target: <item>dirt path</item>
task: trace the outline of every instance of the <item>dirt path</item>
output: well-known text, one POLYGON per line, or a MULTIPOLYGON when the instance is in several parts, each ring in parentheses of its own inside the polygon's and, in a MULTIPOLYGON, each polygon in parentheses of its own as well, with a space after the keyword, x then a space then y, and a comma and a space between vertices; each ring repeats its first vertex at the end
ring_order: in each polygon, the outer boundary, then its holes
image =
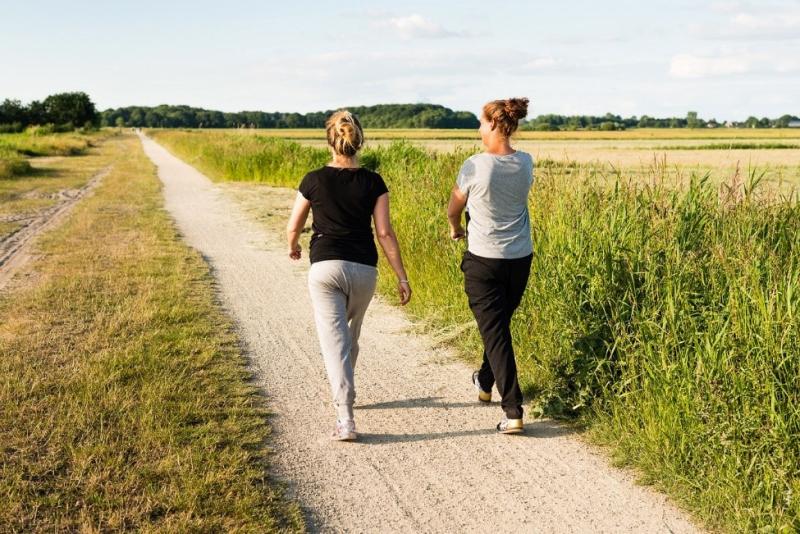
POLYGON ((77 202, 97 186, 104 177, 109 173, 111 168, 107 167, 96 174, 82 187, 76 190, 67 190, 59 192, 59 202, 29 218, 23 219, 23 224, 12 233, 0 240, 0 290, 5 288, 20 268, 31 260, 31 243, 36 236, 59 223, 77 202))
POLYGON ((364 326, 362 350, 356 373, 358 392, 356 416, 361 439, 358 443, 331 443, 326 439, 334 418, 305 282, 306 261, 291 265, 277 239, 244 215, 237 205, 204 176, 147 138, 141 139, 146 152, 158 166, 167 206, 188 243, 205 255, 214 271, 223 303, 235 319, 274 416, 271 420, 274 471, 285 480, 306 512, 311 531, 390 532, 694 532, 694 526, 662 496, 634 484, 630 475, 609 467, 606 460, 553 422, 530 422, 525 436, 497 436, 492 429, 501 415, 498 405, 479 406, 469 380, 471 370, 426 338, 408 333, 409 324, 400 311, 378 300, 373 303, 364 326))

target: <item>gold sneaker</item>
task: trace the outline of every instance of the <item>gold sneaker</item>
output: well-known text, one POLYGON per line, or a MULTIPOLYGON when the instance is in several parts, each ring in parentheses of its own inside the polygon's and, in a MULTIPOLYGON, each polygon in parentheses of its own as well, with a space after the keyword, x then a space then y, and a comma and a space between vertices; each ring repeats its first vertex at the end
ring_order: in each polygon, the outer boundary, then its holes
POLYGON ((497 426, 498 433, 505 434, 518 434, 524 432, 524 427, 522 419, 512 419, 504 418, 497 426))

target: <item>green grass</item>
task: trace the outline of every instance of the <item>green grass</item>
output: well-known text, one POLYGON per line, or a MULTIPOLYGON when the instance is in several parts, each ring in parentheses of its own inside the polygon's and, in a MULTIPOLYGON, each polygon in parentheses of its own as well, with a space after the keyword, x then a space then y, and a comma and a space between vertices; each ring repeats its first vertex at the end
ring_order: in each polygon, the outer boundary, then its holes
POLYGON ((7 180, 31 174, 33 168, 27 158, 46 156, 72 156, 83 154, 94 145, 113 134, 112 130, 89 133, 61 133, 41 135, 37 134, 35 129, 24 133, 0 134, 0 180, 7 180))
MULTIPOLYGON (((730 531, 792 532, 800 528, 800 277, 800 208, 795 199, 758 186, 762 176, 753 170, 743 184, 738 176, 721 187, 708 176, 687 176, 688 187, 669 187, 665 166, 654 165, 645 178, 629 179, 621 170, 610 186, 597 180, 591 165, 574 167, 552 164, 539 169, 530 205, 535 253, 530 285, 512 326, 522 382, 532 413, 570 417, 586 425, 595 440, 609 445, 619 463, 636 465, 644 480, 663 488, 710 527, 730 531)), ((463 294, 459 262, 464 246, 448 239, 444 210, 457 170, 469 152, 432 153, 404 142, 364 152, 362 162, 385 176, 392 194, 392 214, 415 291, 409 310, 474 361, 480 353, 480 343, 463 294)), ((327 160, 326 151, 250 135, 245 141, 235 134, 156 132, 157 139, 216 179, 257 181, 295 187, 305 172, 327 160)), ((381 289, 392 294, 394 283, 387 265, 381 264, 381 289)))
POLYGON ((81 154, 95 143, 112 134, 112 129, 89 134, 79 133, 58 133, 43 135, 37 135, 33 133, 0 134, 0 149, 8 149, 13 150, 22 155, 31 157, 52 156, 71 156, 81 154))
POLYGON ((8 531, 260 532, 303 529, 298 507, 287 503, 266 475, 268 457, 264 446, 268 430, 264 403, 252 385, 230 323, 215 303, 210 272, 200 256, 183 244, 163 208, 158 179, 133 136, 108 140, 96 156, 115 166, 95 193, 78 204, 66 223, 39 242, 43 258, 35 264, 36 282, 0 299, 0 524, 8 531))
POLYGON ((0 145, 0 180, 10 179, 30 173, 31 167, 28 161, 13 149, 0 145))
MULTIPOLYGON (((60 193, 67 191, 74 191, 84 186, 91 177, 109 163, 98 148, 90 148, 80 155, 62 158, 56 158, 46 161, 33 158, 32 164, 25 160, 27 171, 10 179, 0 179, 0 239, 6 236, 13 228, 5 223, 36 217, 44 210, 60 202, 60 193)), ((0 159, 0 168, 2 168, 2 159, 0 159)))

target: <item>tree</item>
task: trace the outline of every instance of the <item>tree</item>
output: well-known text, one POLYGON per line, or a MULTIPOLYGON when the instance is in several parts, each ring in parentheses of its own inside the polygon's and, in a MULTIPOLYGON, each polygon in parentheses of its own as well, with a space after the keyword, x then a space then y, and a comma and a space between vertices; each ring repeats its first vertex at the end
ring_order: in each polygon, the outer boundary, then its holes
POLYGON ((23 124, 27 123, 27 109, 22 105, 21 101, 17 100, 5 99, 0 106, 0 124, 12 124, 16 123, 23 124))
POLYGON ((792 120, 792 116, 787 114, 785 114, 778 118, 775 122, 775 126, 778 128, 786 128, 792 120))
POLYGON ((686 118, 687 126, 692 129, 699 127, 698 119, 698 115, 696 111, 689 111, 686 118))
POLYGON ((62 93, 49 96, 42 103, 47 121, 59 125, 71 124, 76 125, 82 125, 87 122, 96 124, 98 119, 98 115, 94 104, 86 94, 82 92, 76 92, 72 93, 62 93))

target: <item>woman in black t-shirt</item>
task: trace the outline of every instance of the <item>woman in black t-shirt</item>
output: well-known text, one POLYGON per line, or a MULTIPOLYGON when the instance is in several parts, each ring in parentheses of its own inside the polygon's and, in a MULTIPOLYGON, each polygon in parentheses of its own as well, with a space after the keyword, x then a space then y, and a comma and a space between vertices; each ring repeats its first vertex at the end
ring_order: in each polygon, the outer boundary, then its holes
POLYGON ((310 246, 310 267, 308 282, 319 340, 337 414, 337 421, 331 438, 337 440, 355 440, 356 436, 353 409, 355 394, 353 370, 359 353, 358 341, 362 322, 375 290, 378 258, 372 230, 373 220, 377 238, 389 263, 397 277, 401 305, 405 305, 411 297, 411 290, 403 264, 398 243, 390 222, 388 189, 380 175, 359 166, 357 154, 363 143, 363 131, 357 118, 348 111, 338 111, 329 118, 326 124, 327 139, 333 154, 331 163, 306 175, 302 180, 287 227, 288 251, 290 259, 299 260, 302 253, 298 241, 310 210, 313 214, 312 235, 310 246))

